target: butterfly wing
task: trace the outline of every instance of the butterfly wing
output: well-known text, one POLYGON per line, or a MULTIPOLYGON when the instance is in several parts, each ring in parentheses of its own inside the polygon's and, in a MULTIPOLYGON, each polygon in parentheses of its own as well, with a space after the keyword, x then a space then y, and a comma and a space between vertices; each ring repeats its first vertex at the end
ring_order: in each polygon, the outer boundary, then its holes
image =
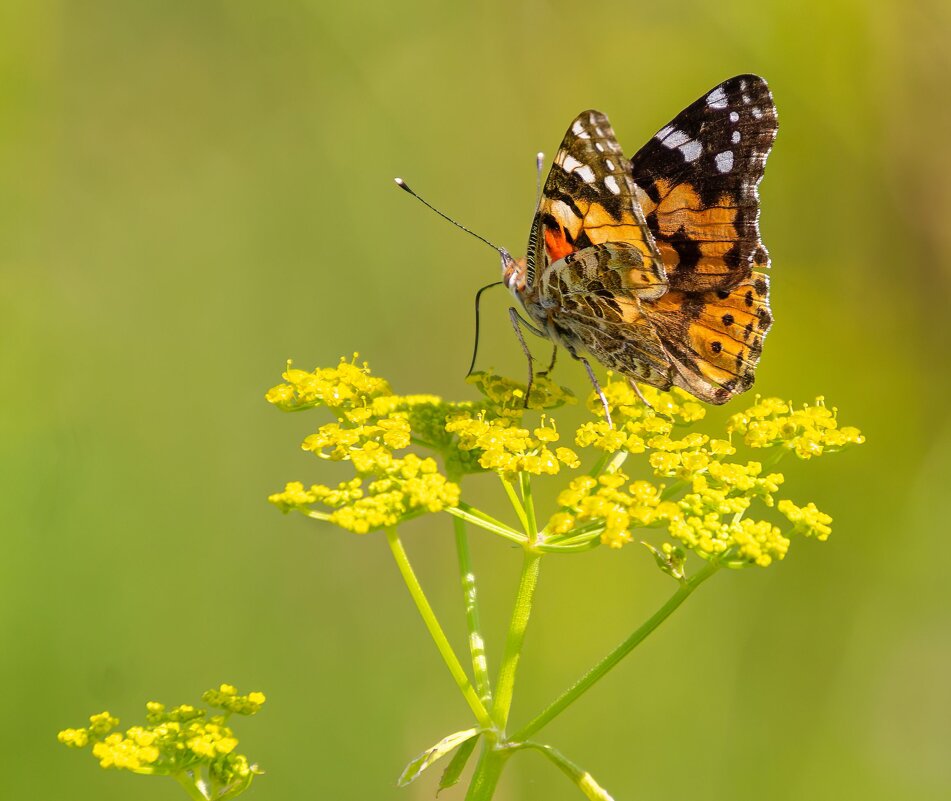
POLYGON ((777 114, 766 81, 754 75, 739 75, 720 84, 689 106, 650 140, 631 160, 632 175, 648 226, 664 259, 671 291, 642 307, 671 361, 673 383, 705 401, 720 404, 751 387, 765 336, 772 322, 768 296, 768 254, 760 238, 758 188, 777 129, 777 114))
POLYGON ((754 271, 733 288, 701 292, 670 291, 655 301, 642 304, 643 313, 655 332, 672 366, 671 382, 708 403, 721 404, 751 387, 762 349, 763 341, 772 321, 768 300, 769 283, 766 274, 754 271))
POLYGON ((659 298, 668 290, 663 262, 638 204, 628 165, 606 115, 591 109, 578 115, 568 128, 544 187, 530 233, 525 290, 522 300, 532 316, 558 342, 575 354, 584 349, 606 366, 656 385, 670 385, 668 360, 650 323, 644 317, 640 301, 659 298))
POLYGON ((760 239, 758 185, 763 175, 766 161, 777 132, 777 114, 767 83, 756 75, 740 75, 722 82, 681 112, 634 155, 630 163, 637 197, 650 231, 662 255, 672 289, 699 292, 731 288, 748 279, 753 270, 764 270, 769 264, 768 254, 760 239))
POLYGON ((598 111, 590 110, 578 115, 569 128, 557 153, 544 187, 530 233, 527 266, 527 287, 532 288, 538 275, 553 263, 578 250, 605 243, 618 243, 633 246, 644 256, 644 265, 653 272, 657 284, 666 281, 663 262, 635 196, 635 188, 625 159, 607 117, 598 111))
POLYGON ((602 243, 573 252, 551 264, 539 276, 537 293, 548 310, 547 323, 555 339, 576 355, 581 350, 587 351, 606 367, 658 387, 669 388, 672 382, 672 369, 669 357, 651 321, 645 315, 641 302, 661 298, 667 291, 667 282, 659 280, 640 249, 630 243, 602 243))

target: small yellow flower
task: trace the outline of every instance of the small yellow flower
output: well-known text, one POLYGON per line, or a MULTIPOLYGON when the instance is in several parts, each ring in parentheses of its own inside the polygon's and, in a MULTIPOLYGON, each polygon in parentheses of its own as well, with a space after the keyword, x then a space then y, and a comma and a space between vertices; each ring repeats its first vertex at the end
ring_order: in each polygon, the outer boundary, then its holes
POLYGON ((86 746, 89 741, 89 732, 85 729, 77 729, 69 728, 59 732, 57 737, 60 742, 70 747, 81 748, 86 746))
POLYGON ((810 501, 805 507, 800 508, 788 500, 781 500, 777 505, 778 511, 794 524, 794 530, 807 536, 813 537, 824 542, 831 534, 831 516, 823 513, 810 501))

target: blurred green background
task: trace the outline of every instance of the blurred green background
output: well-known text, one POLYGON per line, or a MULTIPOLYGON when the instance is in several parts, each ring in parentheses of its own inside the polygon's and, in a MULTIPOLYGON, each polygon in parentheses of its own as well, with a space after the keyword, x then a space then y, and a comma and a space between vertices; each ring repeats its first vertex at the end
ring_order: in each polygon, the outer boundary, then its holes
MULTIPOLYGON (((534 199, 534 152, 553 152, 573 115, 592 105, 609 113, 625 151, 632 152, 685 105, 729 75, 757 71, 769 80, 779 109, 780 133, 762 189, 764 237, 773 257, 773 325, 756 389, 802 401, 821 393, 869 437, 861 449, 807 464, 786 464, 788 494, 832 513, 836 532, 828 543, 797 542, 781 566, 718 576, 608 679, 544 733, 622 799, 934 799, 951 797, 951 595, 943 571, 951 560, 945 500, 951 475, 948 348, 951 343, 951 103, 951 6, 945 2, 625 3, 253 2, 249 0, 6 0, 0 7, 0 352, 2 356, 2 554, 0 558, 0 682, 6 697, 0 731, 0 798, 171 800, 179 792, 171 783, 100 771, 87 753, 66 752, 54 735, 105 707, 132 724, 149 698, 181 704, 223 680, 268 693, 262 715, 238 729, 243 749, 268 770, 248 798, 429 799, 436 790, 433 776, 401 792, 394 781, 407 759, 446 733, 468 725, 468 714, 416 615, 380 536, 359 538, 278 513, 264 499, 286 481, 330 478, 298 445, 323 417, 280 415, 262 399, 289 357, 308 369, 357 350, 400 391, 472 397, 463 379, 470 353, 472 293, 498 276, 497 257, 398 192, 390 179, 401 174, 446 212, 516 252, 524 248, 534 199)), ((672 588, 639 548, 545 561, 512 718, 523 721, 658 606, 672 588)), ((461 607, 448 517, 406 526, 406 544, 454 640, 462 647, 461 607)), ((498 541, 475 538, 492 664, 496 665, 520 559, 498 541)), ((513 760, 497 795, 500 801, 578 798, 577 791, 540 758, 513 760)), ((524 366, 498 294, 486 298, 482 363, 521 377, 524 366)), ((555 377, 582 393, 588 388, 582 370, 564 359, 555 377)), ((472 480, 466 495, 494 504, 488 478, 472 480)))

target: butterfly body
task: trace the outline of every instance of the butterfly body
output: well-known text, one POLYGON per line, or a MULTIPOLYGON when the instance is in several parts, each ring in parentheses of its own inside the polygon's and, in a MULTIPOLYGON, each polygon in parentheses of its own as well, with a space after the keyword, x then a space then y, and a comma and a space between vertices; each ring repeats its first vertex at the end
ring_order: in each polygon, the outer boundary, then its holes
POLYGON ((776 114, 766 82, 754 75, 731 78, 701 97, 656 134, 630 161, 625 158, 606 115, 591 109, 574 119, 555 157, 532 223, 526 258, 517 262, 503 251, 503 280, 524 308, 531 328, 580 359, 585 352, 610 369, 663 390, 677 385, 706 402, 721 403, 750 387, 771 317, 768 302, 768 255, 759 238, 757 189, 776 130, 776 114))

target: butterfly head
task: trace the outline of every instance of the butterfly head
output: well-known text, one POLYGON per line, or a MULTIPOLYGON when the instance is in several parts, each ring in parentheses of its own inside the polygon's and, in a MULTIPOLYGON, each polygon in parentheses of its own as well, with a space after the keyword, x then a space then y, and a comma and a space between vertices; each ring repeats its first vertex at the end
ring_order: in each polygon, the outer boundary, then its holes
POLYGON ((506 250, 500 248, 502 273, 502 280, 506 287, 517 296, 525 292, 527 283, 526 259, 515 260, 506 250))

